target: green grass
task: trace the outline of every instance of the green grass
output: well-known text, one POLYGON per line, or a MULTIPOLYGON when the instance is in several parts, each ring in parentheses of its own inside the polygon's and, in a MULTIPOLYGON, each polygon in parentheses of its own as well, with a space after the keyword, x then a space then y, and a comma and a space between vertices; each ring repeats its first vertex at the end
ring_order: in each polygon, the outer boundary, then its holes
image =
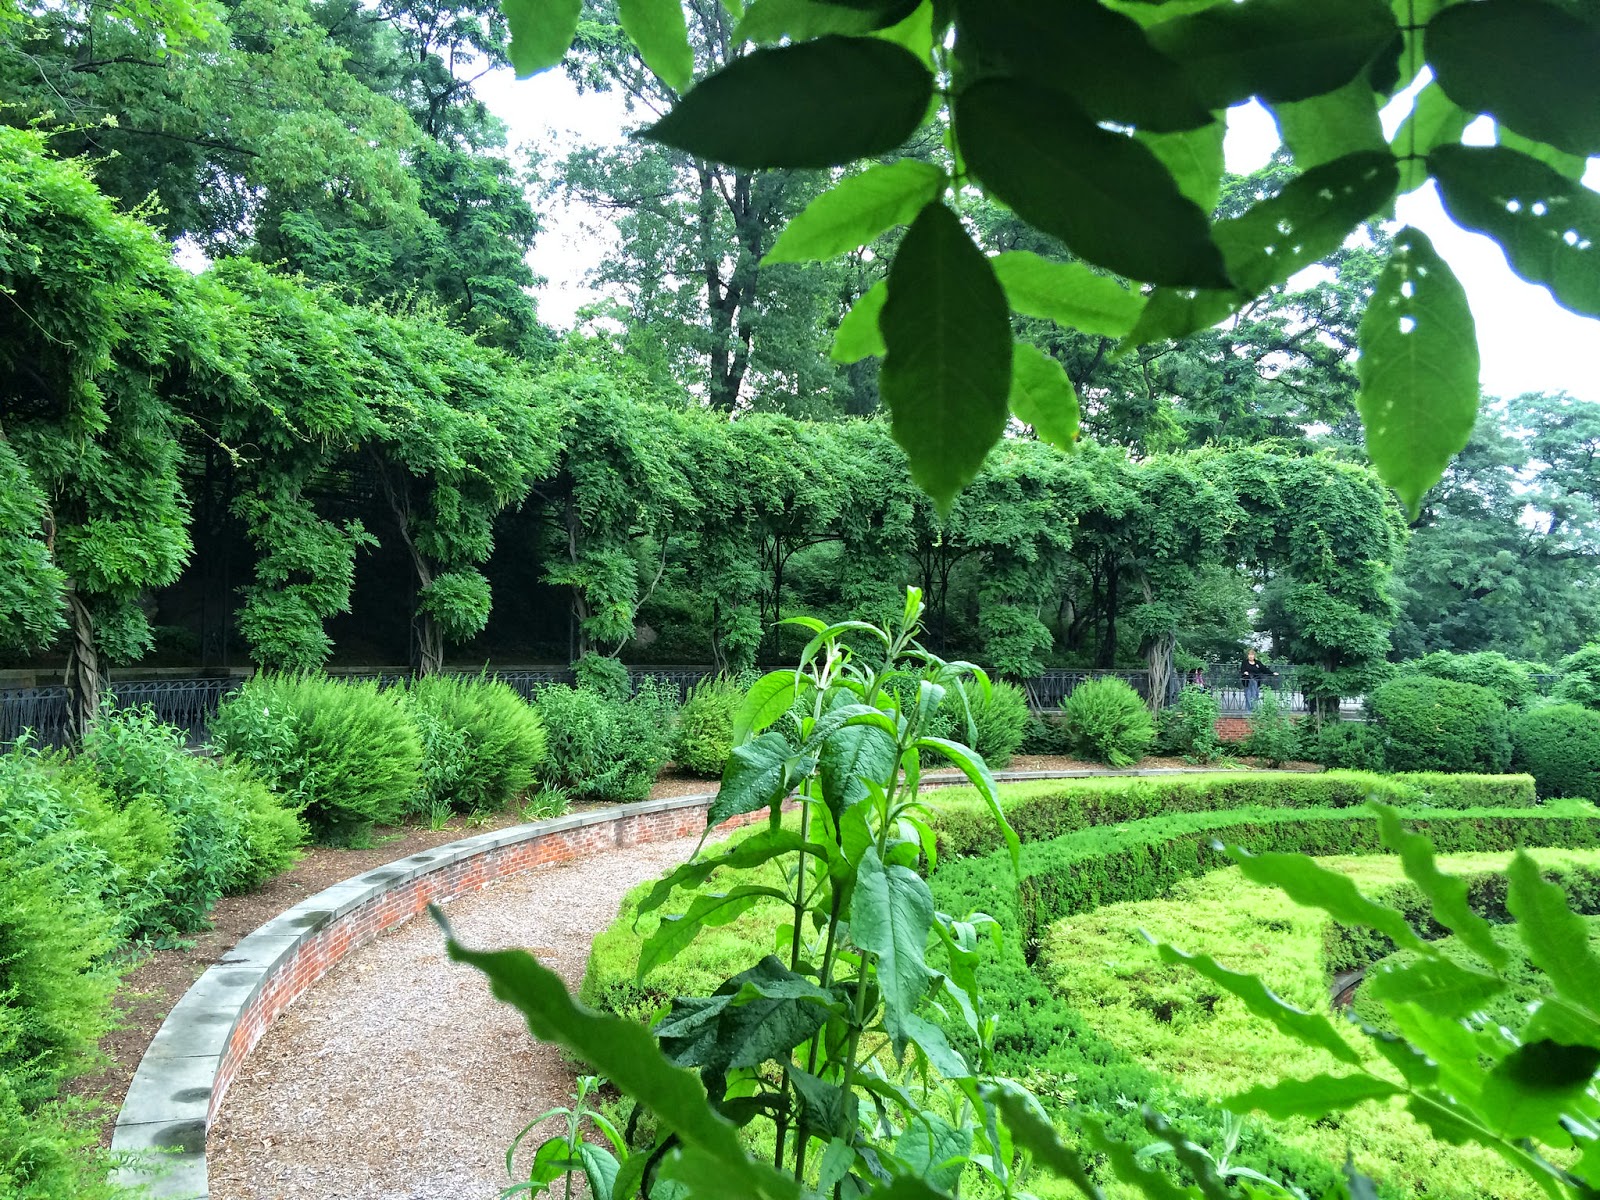
MULTIPOLYGON (((1304 1009, 1328 1009, 1327 914, 1297 905, 1275 889, 1251 884, 1233 867, 1177 884, 1165 899, 1115 904, 1051 924, 1035 967, 1065 1004, 1083 1013, 1096 1032, 1131 1057, 1163 1075, 1203 1104, 1258 1084, 1342 1069, 1329 1054, 1303 1047, 1247 1013, 1242 1004, 1184 968, 1163 965, 1141 931, 1185 950, 1210 954, 1229 968, 1259 974, 1276 993, 1304 1009)), ((1353 1153, 1359 1167, 1400 1191, 1434 1198, 1496 1196, 1509 1200, 1540 1195, 1536 1187, 1484 1150, 1445 1148, 1395 1105, 1368 1104, 1332 1118, 1272 1123, 1279 1139, 1334 1163, 1353 1153)), ((1349 876, 1365 891, 1378 891, 1403 879, 1397 860, 1387 857, 1338 857, 1319 861, 1349 876)), ((1509 854, 1474 854, 1441 858, 1442 868, 1459 875, 1502 870, 1509 854)), ((1544 868, 1586 864, 1600 867, 1600 851, 1534 850, 1544 868)), ((1350 1043, 1364 1049, 1366 1040, 1354 1034, 1350 1043)))

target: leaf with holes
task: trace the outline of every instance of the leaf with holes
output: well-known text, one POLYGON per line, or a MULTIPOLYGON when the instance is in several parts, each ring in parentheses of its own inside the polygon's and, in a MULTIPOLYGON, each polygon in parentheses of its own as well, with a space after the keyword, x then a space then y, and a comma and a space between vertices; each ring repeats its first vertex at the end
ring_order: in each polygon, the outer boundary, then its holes
POLYGON ((762 262, 769 263, 821 261, 866 245, 888 229, 909 222, 942 191, 947 177, 938 166, 912 159, 902 159, 893 163, 876 165, 859 174, 846 178, 811 202, 800 214, 790 221, 762 262))
POLYGON ((1205 214, 1179 191, 1170 174, 1148 148, 1132 138, 1103 129, 1063 94, 1036 85, 991 78, 964 89, 955 102, 955 127, 969 169, 989 191, 1031 225, 1062 240, 1078 257, 1131 278, 1182 287, 1226 287, 1230 283, 1219 251, 1211 240, 1205 214))
POLYGON ((1033 427, 1040 440, 1066 451, 1075 450, 1079 434, 1079 405, 1076 391, 1060 362, 1031 344, 1018 342, 1014 347, 1011 390, 1009 402, 1012 413, 1021 421, 1033 427))
POLYGON ((1471 113, 1486 113, 1521 134, 1575 155, 1600 155, 1600 28, 1544 0, 1482 0, 1445 7, 1427 25, 1424 48, 1439 85, 1452 100, 1471 113), (1508 69, 1508 64, 1525 65, 1526 69, 1508 69))
POLYGON ((1530 282, 1547 286, 1558 302, 1578 313, 1600 317, 1600 195, 1531 157, 1504 147, 1441 146, 1428 156, 1428 166, 1437 180, 1447 212, 1461 225, 1488 234, 1499 243, 1516 273, 1530 282))
POLYGON ((806 43, 756 51, 736 60, 689 91, 666 116, 639 135, 710 160, 746 168, 822 168, 888 152, 903 143, 922 122, 932 97, 933 78, 928 69, 906 50, 881 39, 830 36, 806 43))
POLYGON ((971 241, 957 216, 940 202, 929 205, 910 227, 890 270, 887 297, 879 322, 887 352, 880 374, 880 393, 890 412, 892 436, 907 454, 912 477, 941 509, 947 510, 958 492, 975 477, 991 447, 1001 438, 1007 421, 1011 360, 1010 324, 1005 299, 988 260, 971 241))
POLYGON ((1245 0, 1241 3, 1220 4, 1155 25, 1148 31, 1152 43, 1169 57, 1183 65, 1196 92, 1209 108, 1225 108, 1255 95, 1268 104, 1306 100, 1333 91, 1360 75, 1397 38, 1398 26, 1388 6, 1379 0, 1323 0, 1309 4, 1294 0, 1245 0))
POLYGON ((1044 319, 1089 334, 1118 337, 1130 331, 1137 319, 1144 301, 1113 278, 1094 271, 1078 262, 1049 260, 1030 251, 1018 250, 998 254, 991 263, 1011 309, 1021 314, 1044 319))
POLYGON ((1361 389, 1357 401, 1363 423, 1368 453, 1379 475, 1414 512, 1425 492, 1439 480, 1451 457, 1466 444, 1476 417, 1479 397, 1479 355, 1472 315, 1464 290, 1423 233, 1409 226, 1396 234, 1391 254, 1360 324, 1358 371, 1361 389))

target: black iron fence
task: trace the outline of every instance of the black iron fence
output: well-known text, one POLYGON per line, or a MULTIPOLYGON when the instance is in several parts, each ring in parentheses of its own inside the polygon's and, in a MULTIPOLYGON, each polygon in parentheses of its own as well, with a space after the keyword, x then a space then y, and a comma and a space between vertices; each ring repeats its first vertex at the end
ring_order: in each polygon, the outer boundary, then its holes
MULTIPOLYGON (((107 699, 116 706, 150 705, 161 720, 185 731, 192 741, 202 741, 209 722, 225 696, 242 685, 242 677, 115 682, 107 699)), ((26 733, 35 744, 59 748, 68 741, 68 690, 60 685, 0 690, 0 744, 10 744, 26 733)), ((1119 678, 1148 699, 1148 672, 1139 670, 1050 669, 1023 685, 1035 709, 1056 709, 1082 683, 1101 678, 1119 678)), ((1225 716, 1247 713, 1246 696, 1237 665, 1217 665, 1202 671, 1200 682, 1215 695, 1225 716)), ((628 669, 634 690, 648 677, 675 687, 681 700, 695 684, 717 673, 713 667, 696 665, 636 666, 628 669)), ((566 666, 516 668, 489 672, 528 699, 538 687, 575 681, 572 670, 566 666)), ((1266 686, 1278 692, 1281 701, 1291 712, 1304 713, 1309 707, 1296 685, 1293 668, 1280 668, 1266 686)), ((340 673, 340 679, 376 679, 386 687, 407 678, 399 672, 340 673)), ((1341 706, 1348 712, 1359 712, 1360 700, 1350 700, 1341 706)), ((1179 673, 1178 684, 1196 682, 1192 673, 1179 673)))

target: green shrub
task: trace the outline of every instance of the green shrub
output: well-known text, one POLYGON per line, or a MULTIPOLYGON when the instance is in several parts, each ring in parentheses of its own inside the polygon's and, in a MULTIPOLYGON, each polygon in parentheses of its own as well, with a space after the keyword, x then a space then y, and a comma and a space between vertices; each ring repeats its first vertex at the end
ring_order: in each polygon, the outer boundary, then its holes
POLYGON ((992 769, 1006 766, 1022 744, 1031 718, 1031 712, 1026 695, 1021 688, 1005 681, 995 681, 986 699, 979 695, 977 689, 969 688, 967 694, 970 729, 963 717, 958 716, 956 731, 959 739, 975 749, 992 769))
POLYGON ((1479 652, 1460 654, 1444 651, 1437 651, 1401 665, 1403 672, 1483 686, 1491 690, 1510 708, 1522 707, 1535 693, 1535 685, 1529 666, 1497 652, 1479 652))
POLYGON ((0 1195, 10 1200, 135 1200, 138 1196, 108 1180, 115 1163, 112 1155, 98 1146, 98 1115, 88 1106, 76 1101, 56 1102, 25 1109, 0 1070, 0 1195))
POLYGON ((545 752, 545 730, 534 710, 506 683, 484 677, 468 678, 436 675, 417 679, 407 688, 406 701, 423 747, 421 806, 426 809, 445 804, 459 811, 478 812, 501 810, 529 789, 545 752))
POLYGON ((401 693, 380 690, 376 682, 341 682, 310 674, 257 675, 223 704, 209 731, 219 751, 246 765, 304 815, 318 839, 335 843, 361 842, 374 824, 393 824, 413 805, 424 758, 420 735, 403 706, 401 693))
POLYGON ((629 801, 647 798, 656 776, 669 754, 675 699, 667 686, 646 678, 635 696, 626 702, 610 700, 589 689, 555 685, 541 687, 531 702, 546 731, 547 753, 537 775, 543 784, 560 788, 579 799, 629 801))
POLYGON ((1180 689, 1177 703, 1162 710, 1159 716, 1155 747, 1159 753, 1183 756, 1200 763, 1209 763, 1221 756, 1222 748, 1216 728, 1220 713, 1220 706, 1214 695, 1206 689, 1190 685, 1180 689))
POLYGON ((1518 715, 1512 726, 1516 766, 1534 776, 1540 795, 1548 797, 1581 797, 1600 800, 1600 712, 1572 703, 1542 706, 1518 715))
POLYGON ((1557 669, 1560 677, 1553 692, 1554 699, 1580 704, 1588 708, 1600 710, 1600 642, 1591 642, 1559 662, 1557 669))
POLYGON ((280 798, 247 768, 232 762, 202 763, 199 775, 204 786, 216 794, 238 823, 234 851, 221 881, 225 895, 251 891, 293 865, 307 839, 307 829, 299 814, 286 807, 280 798))
POLYGON ((1052 756, 1065 755, 1068 751, 1065 731, 1059 715, 1048 713, 1031 714, 1025 728, 1019 750, 1022 754, 1052 756))
MULTIPOLYGON (((1370 799, 1413 809, 1532 808, 1536 803, 1533 779, 1527 775, 1480 776, 1426 773, 1383 775, 1346 771, 1318 773, 1223 772, 1185 775, 1045 781, 1007 786, 1000 791, 1007 817, 1023 843, 1042 841, 1090 828, 1150 818, 1166 814, 1214 812, 1253 807, 1281 810, 1356 809, 1370 799)), ((933 814, 940 859, 991 853, 1001 845, 1000 836, 978 795, 969 789, 951 789, 938 795, 933 814)))
POLYGON ((591 651, 581 656, 573 665, 574 678, 577 686, 596 693, 611 701, 622 702, 629 698, 633 690, 630 676, 626 667, 619 659, 591 651))
POLYGON ((1497 695, 1485 687, 1424 676, 1411 676, 1393 680, 1375 689, 1368 700, 1368 710, 1382 740, 1385 762, 1391 770, 1425 770, 1451 772, 1503 772, 1511 762, 1511 744, 1507 711, 1497 695))
POLYGON ((1064 704, 1062 718, 1066 742, 1073 754, 1116 767, 1130 766, 1145 756, 1154 738, 1153 723, 1144 702, 1132 687, 1117 678, 1103 678, 1084 683, 1073 690, 1064 704))
POLYGON ((1266 689, 1260 697, 1256 709, 1249 717, 1250 733, 1244 745, 1244 752, 1249 755, 1265 759, 1270 766, 1276 767, 1293 758, 1298 750, 1299 734, 1293 719, 1275 692, 1266 689))
POLYGON ((1381 771, 1384 765, 1383 744, 1378 732, 1367 723, 1355 721, 1328 721, 1319 727, 1309 724, 1303 726, 1303 753, 1307 759, 1333 769, 1368 771, 1381 771))
POLYGON ((736 682, 724 676, 702 680, 693 687, 678 712, 678 722, 672 758, 682 769, 704 777, 720 777, 732 746, 733 719, 745 696, 745 689, 736 682))

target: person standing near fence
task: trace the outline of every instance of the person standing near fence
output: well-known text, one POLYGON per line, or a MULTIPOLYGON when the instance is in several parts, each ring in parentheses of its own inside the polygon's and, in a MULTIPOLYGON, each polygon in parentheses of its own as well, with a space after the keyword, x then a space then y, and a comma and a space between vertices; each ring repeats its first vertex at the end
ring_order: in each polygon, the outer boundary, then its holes
POLYGON ((1255 649, 1247 649, 1241 671, 1241 677, 1245 692, 1245 702, 1247 711, 1253 713, 1259 700, 1263 680, 1271 678, 1275 675, 1267 666, 1259 661, 1255 649))

